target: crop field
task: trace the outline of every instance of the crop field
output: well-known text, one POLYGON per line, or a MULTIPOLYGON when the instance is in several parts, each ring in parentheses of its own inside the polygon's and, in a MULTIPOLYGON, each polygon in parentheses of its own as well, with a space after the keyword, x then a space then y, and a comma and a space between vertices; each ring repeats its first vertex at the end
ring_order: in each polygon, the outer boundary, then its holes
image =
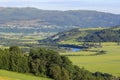
MULTIPOLYGON (((109 42, 105 43, 102 43, 103 47, 101 48, 92 48, 88 50, 102 50, 106 51, 106 54, 99 55, 89 56, 68 56, 69 58, 73 63, 73 64, 77 65, 82 68, 83 67, 86 69, 91 71, 92 72, 100 71, 100 72, 113 74, 115 76, 120 76, 120 45, 117 45, 117 43, 109 42)), ((85 51, 80 51, 75 53, 74 51, 73 53, 71 52, 70 54, 79 54, 77 53, 81 54, 85 54, 85 51)), ((94 52, 92 53, 93 52, 89 52, 87 51, 86 53, 94 54, 94 52)))
POLYGON ((31 75, 26 74, 22 74, 14 72, 7 71, 3 70, 0 70, 0 80, 52 80, 47 78, 38 77, 31 75))

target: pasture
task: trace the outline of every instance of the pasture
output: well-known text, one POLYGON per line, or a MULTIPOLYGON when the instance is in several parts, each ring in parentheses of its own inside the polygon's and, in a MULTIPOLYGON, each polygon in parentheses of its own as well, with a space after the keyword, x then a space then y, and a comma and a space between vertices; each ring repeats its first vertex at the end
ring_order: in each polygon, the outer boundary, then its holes
POLYGON ((37 77, 32 75, 18 73, 9 71, 1 70, 0 71, 0 80, 52 80, 48 78, 37 77))
MULTIPOLYGON (((104 47, 100 48, 92 48, 88 50, 102 50, 106 51, 106 54, 99 55, 89 56, 68 56, 68 57, 73 63, 73 64, 78 66, 82 68, 83 67, 88 70, 92 72, 101 71, 99 72, 107 73, 111 74, 115 76, 120 76, 120 45, 117 45, 117 43, 109 42, 105 42, 107 43, 102 43, 102 46, 104 47)), ((87 53, 94 54, 94 51, 93 53, 91 52, 80 51, 78 52, 70 52, 70 54, 83 54, 87 53)), ((69 54, 68 52, 67 54, 69 54)))

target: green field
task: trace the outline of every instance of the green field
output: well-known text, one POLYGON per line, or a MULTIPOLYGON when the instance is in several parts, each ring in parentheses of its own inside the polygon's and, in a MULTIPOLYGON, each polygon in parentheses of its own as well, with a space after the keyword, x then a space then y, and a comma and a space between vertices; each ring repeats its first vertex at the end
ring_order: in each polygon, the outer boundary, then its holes
POLYGON ((0 80, 52 80, 47 78, 37 77, 32 75, 24 74, 13 72, 2 70, 0 70, 0 80))
MULTIPOLYGON (((99 55, 89 56, 68 56, 69 58, 73 63, 73 64, 77 65, 81 67, 85 67, 84 68, 91 71, 92 72, 100 71, 100 72, 113 74, 115 76, 120 76, 120 46, 118 45, 116 44, 118 43, 109 42, 105 43, 102 43, 103 47, 101 48, 92 48, 88 50, 102 50, 106 51, 106 54, 99 55)), ((73 52, 69 53, 71 54, 77 54, 75 53, 80 54, 84 54, 87 53, 94 54, 94 51, 93 53, 91 52, 80 51, 78 52, 74 53, 76 52, 71 53, 73 52)))

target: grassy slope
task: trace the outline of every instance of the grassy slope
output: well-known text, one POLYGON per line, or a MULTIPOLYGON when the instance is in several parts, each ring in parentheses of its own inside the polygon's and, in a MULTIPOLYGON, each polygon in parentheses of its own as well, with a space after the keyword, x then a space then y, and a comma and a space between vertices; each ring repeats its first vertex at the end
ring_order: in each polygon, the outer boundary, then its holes
POLYGON ((13 72, 2 70, 0 70, 0 80, 52 80, 47 78, 38 77, 31 75, 24 74, 13 72))
MULTIPOLYGON (((93 72, 97 71, 106 72, 112 74, 116 76, 120 76, 120 46, 117 46, 116 43, 112 43, 108 42, 110 43, 103 43, 103 47, 101 48, 94 48, 91 50, 97 50, 95 49, 99 50, 103 50, 107 51, 107 54, 102 55, 90 56, 69 56, 69 58, 74 64, 89 70, 93 72)), ((82 52, 78 52, 82 54, 84 53, 82 52)))

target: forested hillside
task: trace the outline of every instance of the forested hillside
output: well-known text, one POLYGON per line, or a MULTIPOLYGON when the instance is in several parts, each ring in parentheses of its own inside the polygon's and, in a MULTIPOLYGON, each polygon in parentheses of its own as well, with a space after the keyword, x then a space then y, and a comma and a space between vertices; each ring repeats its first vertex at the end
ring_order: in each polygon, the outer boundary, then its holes
POLYGON ((41 42, 52 43, 58 42, 62 42, 71 40, 81 42, 120 42, 120 26, 115 26, 117 27, 109 28, 94 28, 84 29, 78 28, 67 31, 62 32, 55 35, 47 38, 43 40, 39 41, 41 42))
MULTIPOLYGON (((104 30, 97 31, 93 33, 88 35, 85 37, 84 38, 85 41, 90 42, 120 42, 120 30, 113 30, 109 29, 109 30, 106 29, 104 30)), ((78 39, 78 42, 81 38, 80 36, 78 39)))
POLYGON ((31 49, 29 53, 30 54, 24 53, 22 53, 20 48, 16 47, 18 46, 14 46, 7 49, 0 49, 0 69, 3 69, 17 72, 26 73, 30 73, 35 75, 38 76, 48 77, 57 80, 115 80, 115 76, 114 78, 112 75, 105 73, 104 74, 99 72, 93 73, 90 72, 82 68, 80 68, 76 66, 74 66, 68 58, 64 56, 60 56, 58 53, 51 50, 43 49, 45 48, 35 49, 31 49))

